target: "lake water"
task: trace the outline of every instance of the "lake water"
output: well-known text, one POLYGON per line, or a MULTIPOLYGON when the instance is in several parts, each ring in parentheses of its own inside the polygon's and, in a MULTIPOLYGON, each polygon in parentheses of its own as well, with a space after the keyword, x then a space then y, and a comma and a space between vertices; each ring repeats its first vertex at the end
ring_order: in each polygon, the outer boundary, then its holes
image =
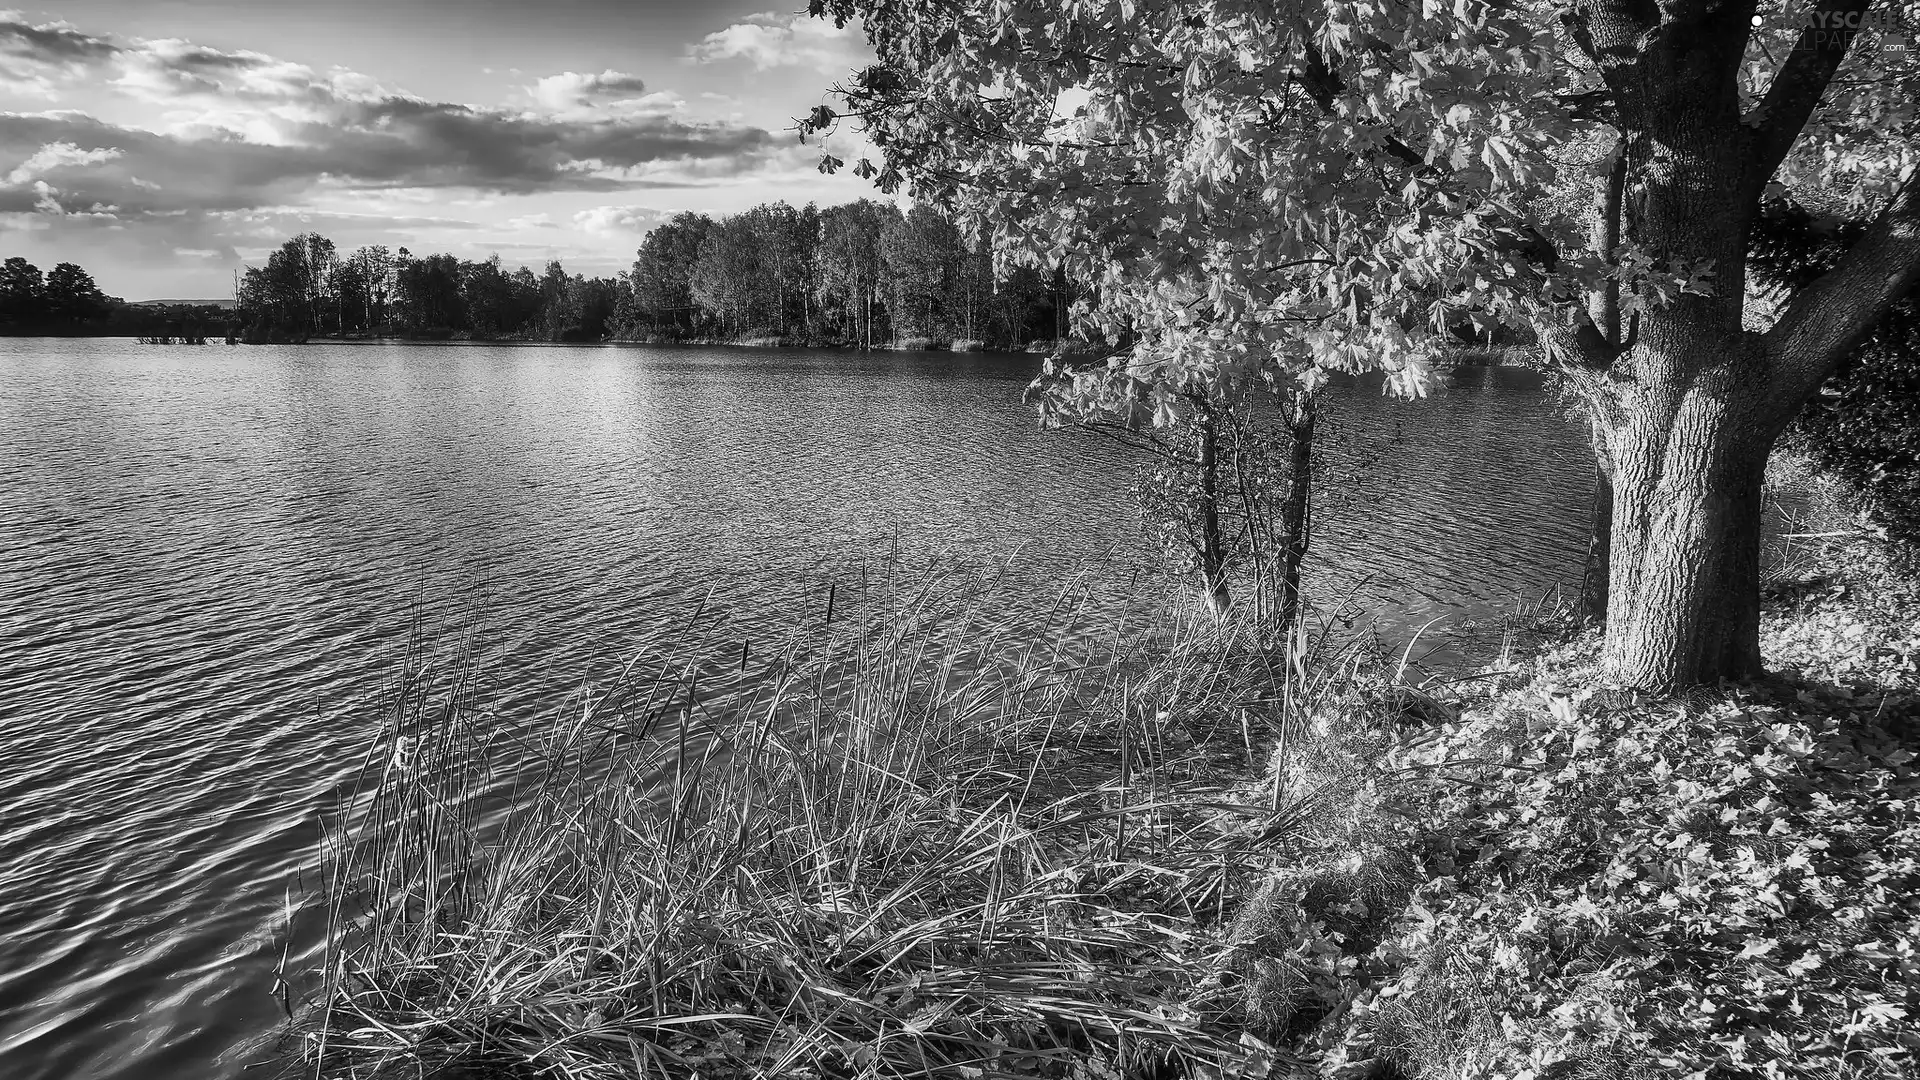
MULTIPOLYGON (((498 708, 536 710, 607 674, 643 640, 704 605, 739 627, 775 635, 834 580, 897 548, 903 560, 1000 558, 1039 594, 1076 572, 1118 602, 1147 561, 1128 491, 1135 459, 1103 441, 1039 430, 1019 396, 1037 361, 1024 356, 616 347, 360 346, 161 348, 114 340, 0 340, 0 904, 0 1075, 12 1080, 85 1077, 200 1078, 237 1075, 281 1017, 270 992, 287 892, 315 861, 321 813, 336 806, 381 718, 378 703, 415 615, 478 611, 508 688, 498 708)), ((1351 583, 1395 625, 1497 612, 1578 575, 1590 466, 1580 437, 1526 371, 1468 370, 1454 391, 1423 403, 1391 403, 1358 386, 1332 391, 1330 402, 1351 447, 1384 451, 1353 503, 1324 520, 1310 571, 1320 582, 1351 583)))

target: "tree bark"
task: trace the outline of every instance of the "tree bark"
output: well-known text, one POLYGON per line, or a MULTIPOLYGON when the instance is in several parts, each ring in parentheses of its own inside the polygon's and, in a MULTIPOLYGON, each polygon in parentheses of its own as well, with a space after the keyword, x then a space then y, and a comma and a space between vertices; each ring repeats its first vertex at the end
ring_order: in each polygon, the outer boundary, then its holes
POLYGON ((1603 664, 1612 675, 1632 685, 1661 689, 1723 679, 1746 679, 1759 676, 1759 555, 1763 481, 1767 453, 1778 427, 1759 407, 1754 392, 1738 393, 1739 363, 1711 369, 1667 409, 1651 408, 1615 434, 1612 576, 1603 664))
POLYGON ((1735 89, 1748 35, 1751 4, 1660 6, 1624 0, 1592 0, 1569 9, 1573 36, 1598 64, 1615 101, 1631 198, 1622 202, 1621 233, 1667 272, 1705 278, 1707 286, 1660 302, 1642 302, 1636 340, 1625 350, 1606 327, 1592 326, 1585 364, 1601 462, 1611 465, 1613 496, 1604 668, 1620 682, 1656 689, 1758 675, 1758 563, 1761 481, 1768 450, 1788 416, 1767 399, 1772 372, 1767 348, 1743 328, 1746 234, 1769 174, 1735 89))
POLYGON ((1614 494, 1612 478, 1603 465, 1595 464, 1590 520, 1588 549, 1584 565, 1576 618, 1582 625, 1600 625, 1606 622, 1610 589, 1614 494))
POLYGON ((1284 641, 1299 617, 1302 564, 1309 550, 1311 538, 1311 458, 1317 415, 1316 400, 1311 393, 1297 391, 1288 424, 1291 439, 1288 486, 1281 510, 1282 526, 1287 540, 1279 554, 1281 562, 1276 624, 1279 638, 1284 641))
POLYGON ((1203 597, 1215 615, 1224 615, 1229 609, 1231 599, 1226 574, 1226 553, 1221 531, 1219 501, 1218 421, 1210 410, 1204 408, 1196 414, 1198 485, 1198 539, 1197 552, 1203 597))

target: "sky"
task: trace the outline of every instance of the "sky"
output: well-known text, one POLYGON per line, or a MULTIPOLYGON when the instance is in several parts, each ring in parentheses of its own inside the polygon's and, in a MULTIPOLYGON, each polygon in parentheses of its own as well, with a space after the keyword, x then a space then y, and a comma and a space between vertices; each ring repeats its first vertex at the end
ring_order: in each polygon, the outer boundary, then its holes
MULTIPOLYGON (((58 0, 57 8, 0 9, 0 258, 22 255, 45 270, 64 260, 85 266, 107 292, 130 300, 229 297, 234 273, 299 232, 320 231, 346 251, 370 243, 538 267, 557 258, 571 271, 602 275, 627 268, 646 229, 683 209, 721 214, 766 201, 838 203, 876 194, 850 172, 818 173, 819 145, 801 145, 790 127, 837 81, 872 57, 861 33, 760 0, 58 0)), ((832 152, 850 162, 860 155, 853 136, 837 136, 832 152)))

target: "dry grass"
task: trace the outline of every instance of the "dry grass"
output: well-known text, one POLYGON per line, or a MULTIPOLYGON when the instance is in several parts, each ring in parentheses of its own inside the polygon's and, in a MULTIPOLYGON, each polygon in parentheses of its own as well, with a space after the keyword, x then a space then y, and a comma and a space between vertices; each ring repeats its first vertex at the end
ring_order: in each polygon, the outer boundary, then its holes
POLYGON ((1236 894, 1263 877, 1334 791, 1325 782, 1234 793, 1230 782, 1269 753, 1284 763, 1315 743, 1313 710, 1359 663, 1321 644, 1272 655, 1221 626, 1169 624, 1142 635, 1090 627, 1064 597, 1049 616, 1055 633, 1016 637, 995 618, 992 582, 939 575, 881 588, 855 616, 740 662, 764 667, 764 677, 721 697, 699 689, 742 653, 737 637, 695 628, 634 664, 626 677, 538 730, 499 723, 476 708, 464 658, 409 670, 368 780, 365 811, 340 833, 332 877, 327 985, 302 1034, 303 1061, 317 1076, 645 1076, 1132 1077, 1236 1074, 1273 1056, 1246 1031, 1246 973, 1255 962, 1231 919, 1236 894))

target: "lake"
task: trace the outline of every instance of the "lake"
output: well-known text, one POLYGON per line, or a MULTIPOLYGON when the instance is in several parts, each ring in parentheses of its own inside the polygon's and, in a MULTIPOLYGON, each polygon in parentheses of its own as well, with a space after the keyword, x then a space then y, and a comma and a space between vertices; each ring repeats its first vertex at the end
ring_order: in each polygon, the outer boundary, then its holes
MULTIPOLYGON (((413 622, 461 616, 484 626, 506 710, 539 710, 614 670, 644 640, 705 609, 752 633, 778 634, 825 590, 883 559, 1000 561, 1038 596, 1081 574, 1097 603, 1123 605, 1150 560, 1128 492, 1137 458, 1104 440, 1040 430, 1020 398, 1035 356, 652 347, 515 347, 381 344, 227 348, 145 347, 123 340, 0 340, 0 803, 0 1077, 206 1078, 238 1075, 282 1017, 271 992, 287 898, 316 863, 320 814, 336 808, 382 718, 379 707, 413 622)), ((1318 591, 1352 588, 1393 627, 1501 612, 1579 575, 1591 468, 1583 438, 1528 371, 1469 368, 1451 392, 1417 404, 1388 402, 1366 387, 1335 388, 1328 401, 1347 454, 1381 451, 1351 500, 1325 518, 1308 571, 1318 591)))

